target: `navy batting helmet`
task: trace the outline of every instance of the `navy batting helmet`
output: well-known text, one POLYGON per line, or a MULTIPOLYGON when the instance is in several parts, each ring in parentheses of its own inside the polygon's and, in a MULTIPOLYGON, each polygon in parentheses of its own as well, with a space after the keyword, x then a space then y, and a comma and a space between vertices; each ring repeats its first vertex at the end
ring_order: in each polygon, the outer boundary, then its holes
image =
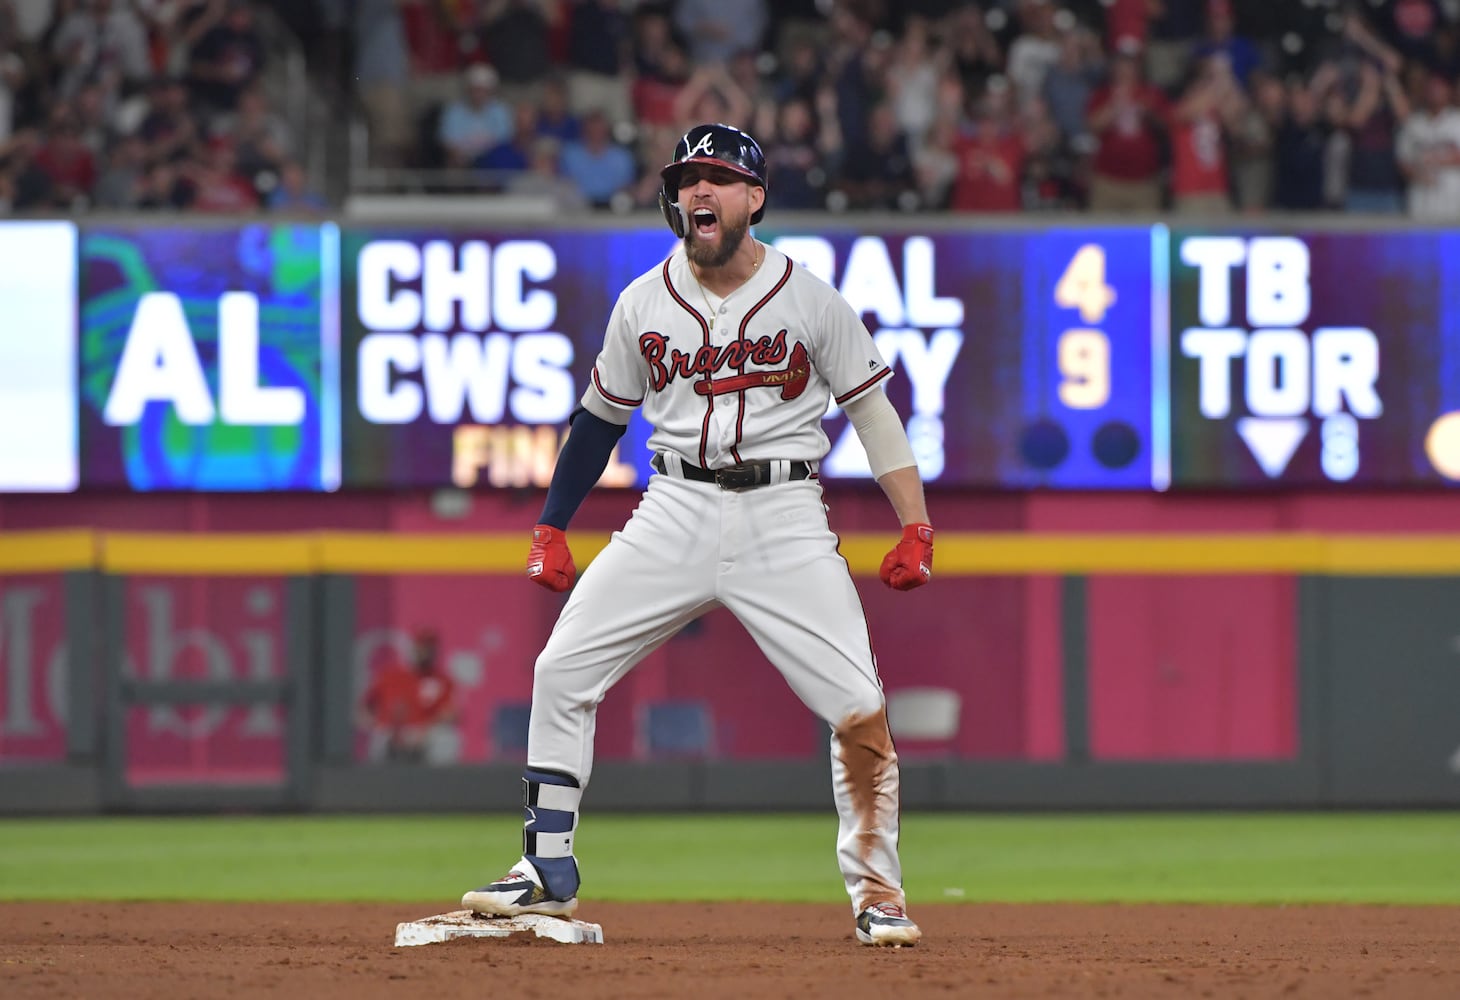
MULTIPOLYGON (((759 145, 750 135, 735 127, 717 123, 696 126, 682 136, 675 148, 672 161, 661 169, 663 184, 660 194, 660 205, 666 220, 677 236, 683 238, 688 230, 688 223, 678 202, 679 182, 684 165, 690 163, 709 163, 724 167, 744 176, 746 181, 767 190, 767 170, 765 156, 759 145)), ((752 224, 759 223, 764 215, 764 201, 749 219, 752 224)))

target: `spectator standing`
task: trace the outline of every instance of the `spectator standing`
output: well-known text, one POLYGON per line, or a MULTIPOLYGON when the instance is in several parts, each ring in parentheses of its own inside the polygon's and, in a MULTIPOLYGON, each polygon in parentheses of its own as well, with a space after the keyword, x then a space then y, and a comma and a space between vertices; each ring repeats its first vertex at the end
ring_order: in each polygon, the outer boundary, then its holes
POLYGON ((1332 64, 1319 69, 1310 82, 1295 81, 1288 86, 1285 114, 1276 134, 1273 207, 1287 211, 1316 211, 1326 207, 1325 164, 1331 129, 1320 111, 1329 87, 1337 76, 1332 64))
POLYGON ((1229 133, 1247 107, 1245 97, 1226 58, 1218 54, 1208 56, 1200 63, 1174 112, 1171 132, 1172 164, 1171 188, 1173 207, 1177 213, 1219 216, 1231 211, 1227 148, 1229 133))
MULTIPOLYGON (((567 54, 569 70, 568 85, 570 107, 577 116, 593 109, 604 111, 614 122, 630 120, 633 112, 631 82, 633 27, 619 0, 581 0, 573 5, 569 13, 567 54)), ((560 136, 565 141, 576 137, 560 136)))
POLYGON ((978 103, 970 131, 955 142, 954 151, 958 158, 958 170, 953 180, 949 208, 956 212, 1016 212, 1021 208, 1022 178, 1025 153, 1020 139, 1007 120, 986 98, 978 103))
POLYGON ((1273 200, 1274 185, 1276 136, 1286 117, 1287 96, 1283 82, 1262 70, 1256 70, 1250 78, 1251 99, 1232 127, 1230 160, 1232 191, 1236 209, 1243 214, 1259 213, 1269 208, 1273 200))
POLYGON ((633 185, 637 175, 637 168, 633 157, 628 150, 612 141, 610 125, 602 112, 591 112, 583 119, 581 140, 564 145, 561 162, 562 174, 574 182, 590 204, 596 207, 609 207, 615 195, 628 190, 633 185))
POLYGON ((1423 106, 1410 115, 1399 132, 1397 158, 1408 181, 1408 212, 1413 219, 1428 222, 1454 222, 1460 219, 1460 110, 1454 106, 1452 84, 1440 74, 1431 74, 1426 86, 1423 106))
POLYGON ((926 20, 920 17, 908 17, 904 24, 904 34, 896 44, 886 76, 886 84, 898 125, 911 147, 916 147, 932 125, 937 111, 937 89, 946 61, 946 51, 933 47, 926 20))
POLYGON ((1120 53, 1112 60, 1110 82, 1093 94, 1088 111, 1088 126, 1096 141, 1088 203, 1091 211, 1109 213, 1160 211, 1162 200, 1160 177, 1163 165, 1163 140, 1171 110, 1162 92, 1143 81, 1140 59, 1133 52, 1120 53))
POLYGON ((1381 41, 1355 11, 1345 16, 1343 32, 1350 49, 1340 69, 1341 78, 1335 90, 1335 122, 1346 131, 1347 162, 1344 204, 1348 211, 1385 214, 1403 212, 1403 180, 1395 155, 1397 132, 1409 113, 1409 103, 1398 75, 1403 69, 1403 57, 1381 41))
POLYGON ((542 91, 542 97, 537 110, 537 134, 555 137, 560 143, 577 139, 580 131, 580 121, 572 110, 569 87, 560 78, 554 77, 545 81, 542 91))
POLYGON ((997 39, 988 28, 982 11, 976 4, 968 4, 950 16, 946 23, 950 51, 965 93, 971 95, 982 93, 990 76, 1004 73, 1005 59, 997 39))
POLYGON ((857 146, 848 146, 837 187, 847 196, 847 207, 856 210, 885 210, 914 208, 917 203, 916 186, 907 138, 901 128, 896 112, 890 104, 884 102, 873 108, 865 138, 857 146))
POLYGON ((51 52, 60 69, 58 89, 62 97, 74 96, 86 80, 101 72, 110 71, 129 84, 140 84, 151 75, 147 37, 143 24, 130 6, 111 0, 86 0, 85 6, 70 13, 60 23, 51 43, 51 52))
POLYGON ((745 50, 758 51, 762 46, 768 23, 766 0, 677 0, 674 6, 674 23, 689 48, 690 63, 694 67, 726 63, 736 54, 745 50))
POLYGON ((105 161, 106 165, 97 180, 94 191, 94 201, 98 208, 108 210, 123 210, 137 207, 144 193, 144 183, 146 171, 145 145, 139 136, 121 136, 106 154, 105 161))
POLYGON ((458 168, 468 166, 481 154, 510 137, 513 131, 512 114, 508 106, 497 94, 498 76, 490 66, 474 64, 463 73, 463 95, 450 102, 443 111, 438 126, 438 139, 443 149, 446 165, 458 168))
POLYGON ((920 147, 913 152, 913 168, 921 204, 928 209, 943 209, 948 207, 951 190, 959 171, 959 158, 956 148, 959 133, 956 120, 940 116, 920 147))
POLYGON ((1060 48, 1053 4, 1048 0, 1021 0, 1018 9, 1022 31, 1010 45, 1008 53, 1007 76, 1015 87, 1017 102, 1021 110, 1040 97, 1046 72, 1059 60, 1060 48))
POLYGON ((1097 85, 1102 67, 1102 57, 1097 37, 1087 29, 1077 27, 1060 34, 1059 60, 1045 73, 1041 95, 1065 143, 1079 145, 1087 132, 1086 110, 1097 85))
POLYGON ((1348 135, 1348 155, 1345 206, 1349 212, 1390 214, 1403 211, 1402 178, 1395 156, 1397 130, 1408 113, 1408 104, 1397 77, 1391 72, 1377 68, 1373 63, 1366 62, 1359 68, 1359 78, 1352 97, 1341 104, 1341 121, 1348 135))
POLYGON ((552 22, 556 16, 556 0, 485 0, 478 26, 479 44, 488 61, 498 71, 502 95, 511 105, 526 101, 535 102, 539 95, 539 85, 550 71, 553 62, 549 36, 552 22))
POLYGON ((50 203, 55 208, 69 210, 81 210, 89 207, 92 189, 97 176, 96 159, 82 140, 74 112, 69 105, 62 103, 53 108, 51 121, 44 141, 36 151, 34 161, 36 168, 46 177, 50 203))
POLYGON ((775 128, 765 148, 768 174, 776 178, 776 207, 789 211, 821 209, 825 207, 829 178, 825 137, 818 134, 817 118, 812 108, 801 97, 792 97, 779 106, 775 128))
POLYGON ((1261 54, 1252 41, 1236 33, 1236 23, 1231 0, 1207 0, 1206 15, 1206 34, 1196 46, 1194 54, 1196 59, 1203 60, 1216 56, 1224 57, 1239 85, 1245 87, 1251 74, 1261 63, 1261 54))
POLYGON ((266 57, 265 48, 256 28, 251 0, 227 0, 226 10, 221 21, 204 33, 189 54, 189 81, 193 96, 213 110, 230 111, 236 106, 239 95, 260 78, 266 57))
POLYGON ((369 736, 368 756, 371 760, 415 764, 428 763, 432 731, 452 723, 456 715, 454 682, 439 666, 439 641, 435 632, 421 629, 414 637, 410 661, 391 660, 373 679, 362 699, 360 719, 369 736))
MULTIPOLYGON (((411 64, 400 0, 354 0, 354 5, 339 10, 353 37, 353 90, 362 106, 369 131, 369 160, 374 165, 387 168, 400 166, 412 160, 411 149, 416 139, 409 94, 411 90, 411 64)), ((329 0, 343 5, 348 0, 329 0)))
POLYGON ((257 191, 252 183, 237 173, 235 148, 227 137, 218 137, 211 140, 193 163, 184 170, 184 180, 187 190, 187 207, 193 212, 228 215, 246 214, 258 210, 260 202, 257 191))
POLYGON ((293 145, 288 125, 270 109, 267 98, 260 86, 254 86, 240 96, 236 111, 223 116, 214 123, 213 134, 228 137, 236 149, 238 171, 246 177, 255 178, 262 174, 276 174, 291 155, 293 145))
MULTIPOLYGON (((1205 28, 1205 4, 1200 0, 1149 0, 1151 18, 1148 24, 1149 34, 1145 52, 1146 76, 1151 84, 1164 90, 1172 89, 1178 86, 1192 57, 1193 51, 1205 28)), ((1113 50, 1122 51, 1117 45, 1113 50)))

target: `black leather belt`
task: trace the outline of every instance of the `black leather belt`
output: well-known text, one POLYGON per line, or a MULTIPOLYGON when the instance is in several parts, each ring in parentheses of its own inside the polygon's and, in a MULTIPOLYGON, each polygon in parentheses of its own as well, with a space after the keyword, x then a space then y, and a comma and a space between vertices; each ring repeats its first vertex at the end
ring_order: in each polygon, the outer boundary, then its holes
MULTIPOLYGON (((719 469, 707 469, 681 461, 682 475, 685 479, 714 484, 725 490, 738 491, 772 484, 773 466, 772 462, 746 463, 719 469)), ((790 461, 788 481, 805 480, 813 474, 809 464, 803 461, 790 461)), ((659 473, 666 473, 666 465, 662 454, 656 454, 650 463, 659 473)))

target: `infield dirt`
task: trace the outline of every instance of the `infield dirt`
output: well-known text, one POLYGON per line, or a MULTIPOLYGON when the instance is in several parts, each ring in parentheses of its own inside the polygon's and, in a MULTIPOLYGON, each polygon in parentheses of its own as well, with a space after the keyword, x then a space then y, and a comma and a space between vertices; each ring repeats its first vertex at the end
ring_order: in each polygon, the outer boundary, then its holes
POLYGON ((453 909, 448 900, 438 904, 0 903, 0 994, 10 1000, 65 997, 307 997, 311 1000, 454 997, 571 1000, 679 998, 983 997, 1460 997, 1460 907, 1303 906, 1263 907, 1144 905, 918 905, 911 911, 925 931, 924 944, 905 950, 867 949, 854 942, 849 908, 833 905, 584 903, 578 917, 603 924, 606 945, 563 945, 540 939, 475 940, 408 948, 392 947, 395 924, 453 909))

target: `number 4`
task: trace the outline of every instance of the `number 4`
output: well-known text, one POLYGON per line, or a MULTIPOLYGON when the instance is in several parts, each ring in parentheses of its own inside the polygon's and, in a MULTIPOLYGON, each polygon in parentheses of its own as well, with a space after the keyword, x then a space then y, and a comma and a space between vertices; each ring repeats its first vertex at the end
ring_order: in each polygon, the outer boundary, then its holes
POLYGON ((1077 250, 1054 288, 1055 304, 1062 308, 1077 308, 1083 321, 1090 324, 1100 323, 1110 307, 1116 300, 1116 291, 1105 283, 1106 269, 1106 253, 1100 245, 1086 243, 1077 250))

